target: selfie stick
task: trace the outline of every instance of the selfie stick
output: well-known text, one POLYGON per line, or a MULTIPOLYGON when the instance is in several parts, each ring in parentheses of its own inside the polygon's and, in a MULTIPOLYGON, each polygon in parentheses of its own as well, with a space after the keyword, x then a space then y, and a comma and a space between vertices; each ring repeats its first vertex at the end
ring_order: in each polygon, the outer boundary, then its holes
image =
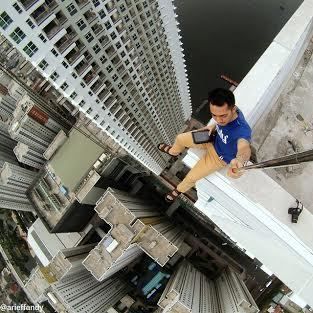
POLYGON ((310 162, 313 161, 313 150, 308 150, 303 152, 299 153, 292 154, 282 157, 250 165, 239 168, 232 168, 232 173, 236 173, 240 171, 252 169, 258 169, 275 168, 292 166, 301 164, 306 162, 310 162))

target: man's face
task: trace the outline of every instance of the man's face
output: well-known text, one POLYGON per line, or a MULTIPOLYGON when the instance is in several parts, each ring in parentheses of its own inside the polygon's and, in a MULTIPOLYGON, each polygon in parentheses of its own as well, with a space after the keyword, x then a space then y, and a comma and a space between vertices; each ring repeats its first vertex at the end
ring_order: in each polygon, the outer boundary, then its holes
POLYGON ((235 106, 231 108, 229 107, 227 103, 224 103, 224 105, 220 107, 221 106, 212 105, 210 102, 210 111, 212 115, 212 117, 216 122, 219 125, 224 126, 231 122, 234 118, 236 113, 236 108, 235 106))

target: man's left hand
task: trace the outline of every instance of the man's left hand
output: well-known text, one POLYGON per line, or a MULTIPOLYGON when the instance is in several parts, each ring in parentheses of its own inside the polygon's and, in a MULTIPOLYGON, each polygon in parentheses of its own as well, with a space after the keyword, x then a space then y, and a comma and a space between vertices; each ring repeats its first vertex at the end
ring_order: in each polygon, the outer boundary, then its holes
POLYGON ((227 175, 231 177, 232 178, 236 178, 234 179, 241 177, 243 175, 244 171, 237 170, 240 169, 242 166, 243 168, 243 163, 236 158, 232 160, 231 159, 227 173, 227 175))

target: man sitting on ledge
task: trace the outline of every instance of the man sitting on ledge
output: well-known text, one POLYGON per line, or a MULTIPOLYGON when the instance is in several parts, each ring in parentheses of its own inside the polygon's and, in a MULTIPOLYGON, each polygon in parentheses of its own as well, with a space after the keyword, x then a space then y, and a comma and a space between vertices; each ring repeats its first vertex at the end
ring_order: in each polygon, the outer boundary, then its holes
POLYGON ((250 159, 251 151, 250 146, 251 134, 251 130, 242 113, 235 104, 235 98, 233 93, 227 89, 217 88, 209 93, 209 101, 210 111, 215 123, 208 125, 200 130, 207 130, 211 133, 216 132, 215 140, 212 142, 197 144, 193 142, 192 132, 183 133, 178 135, 173 146, 161 143, 158 148, 163 152, 175 157, 182 153, 185 148, 197 148, 206 150, 205 154, 189 172, 181 183, 177 187, 167 194, 165 198, 167 202, 173 202, 180 193, 184 193, 194 186, 197 181, 222 168, 229 164, 227 175, 233 178, 237 178, 241 176, 243 172, 235 171, 233 169, 240 168, 250 159))

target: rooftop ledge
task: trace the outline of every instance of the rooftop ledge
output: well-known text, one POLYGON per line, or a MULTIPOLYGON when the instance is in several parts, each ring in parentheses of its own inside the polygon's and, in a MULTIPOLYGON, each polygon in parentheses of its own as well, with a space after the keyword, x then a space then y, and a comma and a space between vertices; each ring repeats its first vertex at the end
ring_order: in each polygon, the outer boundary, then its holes
MULTIPOLYGON (((239 179, 232 179, 227 176, 224 169, 203 179, 197 183, 198 200, 195 205, 231 238, 246 250, 248 254, 254 256, 308 304, 313 307, 313 216, 306 208, 301 214, 297 224, 291 224, 291 217, 288 213, 288 208, 295 205, 295 198, 261 170, 249 170, 239 179)), ((255 65, 240 84, 235 91, 236 102, 253 128, 263 114, 271 109, 281 94, 302 57, 313 35, 313 0, 305 0, 277 36, 255 65)), ((192 167, 200 157, 201 150, 190 149, 183 161, 187 166, 192 167)))

